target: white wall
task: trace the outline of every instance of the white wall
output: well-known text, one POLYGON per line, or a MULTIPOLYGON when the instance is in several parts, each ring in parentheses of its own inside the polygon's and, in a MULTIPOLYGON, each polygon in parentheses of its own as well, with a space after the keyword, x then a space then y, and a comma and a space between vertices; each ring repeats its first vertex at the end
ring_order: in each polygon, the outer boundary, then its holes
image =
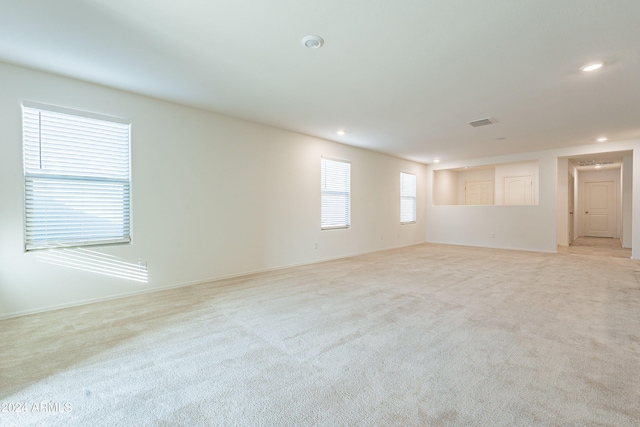
POLYGON ((633 159, 631 155, 627 155, 623 157, 622 171, 621 169, 622 179, 622 248, 631 248, 632 238, 632 221, 633 205, 632 201, 633 185, 633 175, 632 171, 633 159))
MULTIPOLYGON (((427 241, 431 242, 464 245, 554 252, 556 245, 556 186, 557 159, 551 156, 539 157, 539 174, 540 188, 553 187, 552 193, 544 192, 539 195, 540 204, 524 206, 491 205, 479 206, 434 206, 429 193, 427 197, 427 241), (541 220, 550 226, 538 226, 541 220)), ((528 155, 477 159, 446 164, 438 166, 447 169, 469 166, 476 166, 524 161, 528 160, 534 162, 538 157, 525 158, 528 155)), ((427 175, 427 187, 431 186, 432 173, 427 175)), ((432 172, 436 168, 429 166, 432 172)))
MULTIPOLYGON (((549 252, 556 252, 558 221, 558 158, 610 152, 633 150, 633 170, 640 170, 640 159, 637 151, 640 147, 640 140, 627 140, 603 144, 595 144, 535 152, 457 161, 428 166, 427 187, 431 187, 434 171, 438 170, 527 161, 539 161, 538 189, 539 205, 527 206, 434 206, 431 194, 427 194, 426 214, 427 218, 426 238, 428 242, 549 252)), ((632 259, 640 259, 640 188, 640 173, 632 176, 632 187, 633 210, 630 214, 632 225, 632 259)), ((562 175, 561 179, 566 181, 567 177, 562 175)))
MULTIPOLYGON (((573 193, 574 196, 573 205, 574 218, 573 223, 573 238, 571 242, 579 237, 579 226, 577 217, 579 212, 578 211, 580 200, 581 200, 579 192, 579 174, 577 168, 573 164, 569 163, 569 171, 573 178, 574 178, 573 182, 574 186, 573 193)), ((567 217, 567 222, 571 221, 567 217)))
POLYGON ((458 184, 458 172, 450 170, 439 170, 434 174, 433 193, 434 203, 437 205, 455 205, 459 203, 457 195, 458 184))
POLYGON ((559 158, 558 162, 557 205, 557 235, 556 239, 559 246, 569 246, 579 235, 579 222, 578 217, 580 212, 579 199, 580 201, 578 172, 575 166, 570 162, 568 158, 559 158), (570 176, 573 177, 573 228, 570 234, 570 210, 569 197, 570 193, 569 182, 570 176))
POLYGON ((561 246, 569 246, 569 224, 567 219, 569 210, 569 190, 568 186, 569 182, 569 160, 566 158, 562 159, 558 159, 557 188, 557 244, 561 246))
POLYGON ((633 151, 632 162, 632 170, 636 172, 633 173, 632 188, 632 204, 633 208, 631 213, 632 217, 632 236, 631 240, 632 248, 632 258, 640 261, 640 141, 638 141, 637 148, 633 151))
POLYGON ((130 294, 275 268, 308 263, 425 241, 426 166, 344 145, 107 88, 0 63, 0 270, 0 318, 130 294), (132 125, 132 244, 92 248, 96 253, 130 263, 147 260, 149 273, 148 283, 139 283, 41 262, 42 252, 23 252, 23 185, 21 123, 21 103, 23 99, 131 119, 132 125), (347 230, 320 231, 320 156, 347 159, 352 163, 352 228, 347 230), (401 170, 417 174, 418 187, 417 224, 401 226, 399 222, 399 175, 401 170))

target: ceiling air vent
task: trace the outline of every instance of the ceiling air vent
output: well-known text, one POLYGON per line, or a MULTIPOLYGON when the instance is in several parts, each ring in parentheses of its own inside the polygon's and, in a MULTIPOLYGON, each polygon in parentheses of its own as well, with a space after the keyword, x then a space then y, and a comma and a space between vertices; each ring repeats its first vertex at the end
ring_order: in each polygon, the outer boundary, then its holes
POLYGON ((469 122, 470 125, 474 127, 478 127, 492 124, 496 122, 495 118, 489 117, 469 122))
POLYGON ((602 161, 592 160, 581 160, 579 161, 578 162, 578 166, 582 167, 587 166, 604 165, 616 164, 616 161, 606 160, 602 161))

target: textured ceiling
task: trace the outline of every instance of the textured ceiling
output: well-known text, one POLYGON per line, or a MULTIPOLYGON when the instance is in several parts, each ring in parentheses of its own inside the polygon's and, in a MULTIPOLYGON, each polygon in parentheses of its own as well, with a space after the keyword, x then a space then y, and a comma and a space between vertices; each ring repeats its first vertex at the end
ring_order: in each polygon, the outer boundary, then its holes
POLYGON ((28 1, 0 0, 0 61, 22 65, 362 147, 427 163, 438 157, 443 161, 589 144, 602 134, 614 140, 640 138, 640 0, 517 0, 446 0, 424 1, 356 0, 184 0, 34 0, 28 1), (308 33, 323 36, 326 44, 319 50, 304 49, 299 40, 308 33), (580 73, 581 65, 600 59, 607 65, 597 73, 580 73), (498 123, 474 129, 467 122, 490 116, 498 123), (336 135, 338 129, 347 130, 345 136, 336 135))

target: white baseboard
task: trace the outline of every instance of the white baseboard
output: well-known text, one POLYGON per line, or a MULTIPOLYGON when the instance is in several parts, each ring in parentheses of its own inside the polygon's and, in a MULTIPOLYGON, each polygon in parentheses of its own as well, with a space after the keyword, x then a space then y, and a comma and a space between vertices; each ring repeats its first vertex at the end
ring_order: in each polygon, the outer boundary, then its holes
POLYGON ((518 247, 502 246, 492 246, 476 244, 450 243, 450 242, 427 241, 426 243, 446 245, 455 246, 470 247, 474 247, 486 249, 507 250, 520 251, 527 252, 542 253, 557 254, 557 250, 546 250, 527 248, 518 247))

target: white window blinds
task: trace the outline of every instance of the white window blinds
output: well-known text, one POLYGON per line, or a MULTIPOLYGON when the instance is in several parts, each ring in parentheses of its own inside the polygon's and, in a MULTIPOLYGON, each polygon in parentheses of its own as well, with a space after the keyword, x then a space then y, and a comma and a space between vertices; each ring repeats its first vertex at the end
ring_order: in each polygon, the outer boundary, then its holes
POLYGON ((412 174, 401 172, 400 175, 400 220, 402 224, 416 222, 416 176, 412 174))
POLYGON ((130 122, 59 108, 24 102, 23 107, 23 138, 25 185, 25 246, 27 250, 42 248, 125 242, 130 242, 130 122))
POLYGON ((321 229, 347 228, 350 224, 350 163, 346 162, 330 160, 323 158, 321 160, 321 229))

